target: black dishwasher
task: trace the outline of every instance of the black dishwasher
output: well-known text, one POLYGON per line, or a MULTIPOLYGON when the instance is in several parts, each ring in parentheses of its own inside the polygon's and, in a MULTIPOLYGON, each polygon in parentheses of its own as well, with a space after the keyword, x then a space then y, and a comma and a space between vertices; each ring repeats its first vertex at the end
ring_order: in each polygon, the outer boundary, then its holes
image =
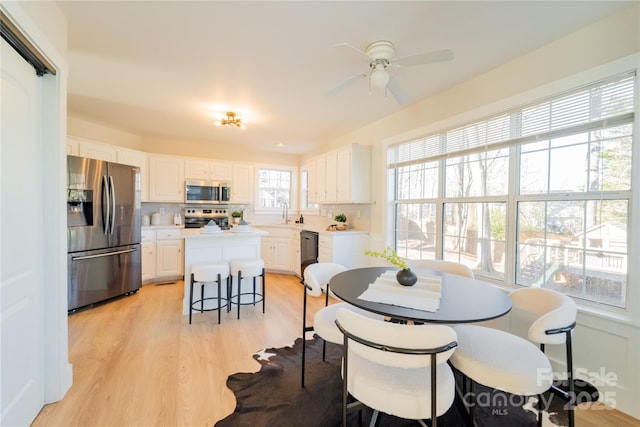
POLYGON ((301 270, 301 275, 304 279, 304 271, 307 266, 314 263, 318 263, 318 234, 319 233, 307 230, 302 230, 300 233, 300 238, 301 270))

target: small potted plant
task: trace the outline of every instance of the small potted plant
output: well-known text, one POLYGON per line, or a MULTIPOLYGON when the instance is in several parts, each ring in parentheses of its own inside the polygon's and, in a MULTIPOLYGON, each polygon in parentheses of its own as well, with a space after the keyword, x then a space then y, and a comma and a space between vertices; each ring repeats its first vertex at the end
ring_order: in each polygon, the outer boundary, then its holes
POLYGON ((334 220, 338 223, 336 228, 339 230, 346 230, 347 228, 347 218, 345 214, 344 213, 340 213, 334 217, 334 220))
POLYGON ((390 247, 386 247, 384 251, 380 252, 377 251, 365 250, 365 255, 367 255, 382 258, 401 269, 396 273, 396 278, 399 283, 404 286, 413 286, 417 281, 417 276, 407 265, 404 259, 403 259, 390 247))
POLYGON ((231 215, 233 218, 233 223, 235 224, 239 224, 240 220, 242 217, 242 212, 240 211, 233 211, 231 215))

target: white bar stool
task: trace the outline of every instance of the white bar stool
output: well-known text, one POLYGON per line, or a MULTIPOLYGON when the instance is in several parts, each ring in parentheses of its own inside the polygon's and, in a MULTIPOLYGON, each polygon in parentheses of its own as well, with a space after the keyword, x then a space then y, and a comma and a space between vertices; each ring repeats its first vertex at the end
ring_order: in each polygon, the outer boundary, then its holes
POLYGON ((262 302, 262 312, 265 313, 265 306, 266 286, 265 279, 264 260, 260 259, 245 259, 243 260, 234 260, 230 261, 230 275, 237 278, 237 293, 231 296, 229 301, 232 305, 235 297, 238 309, 236 318, 240 319, 240 305, 254 305, 259 302, 262 302), (242 278, 253 278, 253 287, 252 292, 242 292, 242 278), (256 284, 256 277, 261 277, 261 289, 258 291, 256 284), (242 301, 242 295, 251 295, 254 297, 249 301, 242 301))
POLYGON ((221 324, 221 312, 223 307, 229 307, 229 264, 225 262, 220 263, 198 264, 192 265, 191 269, 190 284, 189 315, 189 324, 192 324, 192 313, 194 309, 194 305, 200 303, 200 308, 195 308, 201 312, 218 310, 218 324, 221 324), (217 282, 217 292, 215 296, 205 297, 205 285, 217 282), (193 301, 193 290, 196 283, 201 285, 200 299, 193 301), (204 303, 209 300, 217 300, 217 307, 205 307, 204 303), (225 284, 224 291, 224 296, 222 285, 223 279, 225 284), (221 303, 224 299, 224 305, 221 303))

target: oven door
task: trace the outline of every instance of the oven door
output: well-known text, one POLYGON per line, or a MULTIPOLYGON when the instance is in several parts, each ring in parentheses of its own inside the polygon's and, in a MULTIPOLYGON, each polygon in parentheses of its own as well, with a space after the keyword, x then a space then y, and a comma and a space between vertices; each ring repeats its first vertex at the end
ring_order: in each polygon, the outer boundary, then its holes
POLYGON ((184 222, 184 227, 187 228, 201 228, 205 226, 209 221, 209 219, 203 218, 191 218, 185 217, 184 222))

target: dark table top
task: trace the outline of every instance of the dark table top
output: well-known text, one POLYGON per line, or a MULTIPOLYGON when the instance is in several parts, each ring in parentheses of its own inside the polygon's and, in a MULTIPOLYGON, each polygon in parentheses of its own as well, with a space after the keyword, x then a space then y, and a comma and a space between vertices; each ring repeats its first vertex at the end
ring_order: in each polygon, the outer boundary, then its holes
POLYGON ((437 275, 442 277, 442 290, 439 310, 432 312, 357 299, 384 271, 398 269, 389 267, 370 267, 349 270, 335 275, 330 282, 330 290, 343 300, 362 309, 401 320, 440 323, 467 323, 478 322, 493 319, 508 313, 511 309, 511 300, 504 292, 490 284, 482 281, 451 274, 428 270, 412 269, 418 274, 437 275))

